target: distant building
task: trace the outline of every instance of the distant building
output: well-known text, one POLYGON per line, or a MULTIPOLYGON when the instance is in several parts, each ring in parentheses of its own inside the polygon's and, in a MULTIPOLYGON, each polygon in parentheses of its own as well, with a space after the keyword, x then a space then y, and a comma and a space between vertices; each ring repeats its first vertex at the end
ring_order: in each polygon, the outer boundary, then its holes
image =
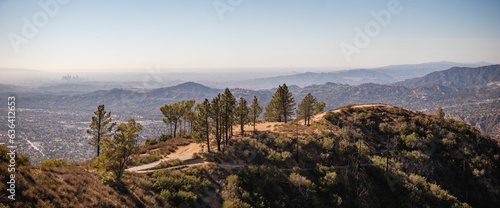
POLYGON ((89 80, 88 77, 86 78, 79 77, 79 76, 80 75, 72 76, 68 74, 68 75, 62 77, 62 80, 65 81, 87 81, 89 80))

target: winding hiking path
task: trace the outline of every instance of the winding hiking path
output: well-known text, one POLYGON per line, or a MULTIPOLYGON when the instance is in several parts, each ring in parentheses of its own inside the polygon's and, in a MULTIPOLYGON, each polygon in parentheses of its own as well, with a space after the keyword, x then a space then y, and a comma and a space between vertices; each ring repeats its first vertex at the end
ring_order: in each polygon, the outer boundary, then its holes
MULTIPOLYGON (((196 153, 201 152, 202 149, 200 144, 194 143, 190 143, 189 145, 177 147, 179 148, 174 152, 170 154, 158 161, 146 164, 128 168, 126 171, 135 172, 149 172, 149 170, 157 166, 162 162, 165 161, 178 159, 182 161, 190 160, 193 158, 193 154, 196 153)), ((187 165, 184 166, 190 166, 202 164, 205 162, 202 160, 194 160, 198 162, 187 165)), ((170 168, 174 168, 176 167, 172 167, 170 168)))

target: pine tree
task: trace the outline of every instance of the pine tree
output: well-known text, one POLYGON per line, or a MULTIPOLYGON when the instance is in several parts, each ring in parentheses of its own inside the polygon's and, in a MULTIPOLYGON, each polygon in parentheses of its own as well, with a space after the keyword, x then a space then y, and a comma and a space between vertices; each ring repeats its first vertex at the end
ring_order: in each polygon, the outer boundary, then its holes
POLYGON ((291 92, 289 92, 288 88, 285 83, 281 86, 279 86, 277 90, 273 96, 270 102, 266 108, 265 116, 266 120, 282 122, 283 120, 286 124, 289 119, 294 114, 294 110, 295 102, 293 96, 291 92))
POLYGON ((210 151, 210 137, 209 139, 210 133, 210 125, 211 107, 209 99, 205 99, 203 103, 201 103, 196 106, 196 110, 194 124, 194 130, 193 135, 194 133, 195 138, 199 138, 202 140, 204 139, 207 144, 207 148, 209 153, 210 151))
POLYGON ((240 134, 243 135, 244 135, 244 126, 248 121, 249 117, 249 111, 250 111, 247 105, 247 101, 242 97, 241 97, 238 103, 235 114, 238 121, 238 123, 240 126, 240 134))
POLYGON ((213 99, 211 103, 211 112, 210 110, 212 120, 214 121, 213 123, 214 129, 215 139, 216 137, 217 149, 219 151, 221 151, 221 133, 222 135, 221 126, 221 94, 218 94, 218 96, 214 98, 213 99))
POLYGON ((196 101, 192 100, 182 100, 184 101, 174 103, 172 104, 165 104, 164 106, 160 107, 160 111, 162 112, 165 117, 163 121, 168 124, 173 124, 173 132, 171 133, 175 138, 177 135, 177 128, 182 121, 181 117, 183 119, 190 110, 191 112, 194 105, 196 101))
POLYGON ((313 112, 314 115, 319 113, 325 110, 326 104, 325 102, 319 101, 320 102, 316 102, 314 105, 313 112))
POLYGON ((281 108, 283 115, 284 121, 286 124, 288 120, 292 115, 293 117, 294 111, 295 101, 291 92, 290 93, 286 84, 284 84, 281 87, 280 97, 281 97, 280 102, 282 109, 281 108))
POLYGON ((315 97, 310 94, 312 93, 308 93, 301 102, 297 110, 298 117, 304 119, 304 125, 310 125, 310 121, 312 114, 313 116, 314 107, 316 103, 317 102, 315 97))
POLYGON ((189 127, 189 131, 186 130, 187 133, 192 134, 194 130, 194 123, 196 119, 196 114, 194 110, 190 110, 183 116, 183 120, 187 123, 185 125, 187 129, 188 125, 189 127))
POLYGON ((230 136, 232 136, 232 128, 234 121, 234 112, 236 104, 236 100, 228 88, 226 88, 224 93, 221 98, 222 109, 223 129, 224 134, 225 138, 225 144, 227 147, 228 141, 230 136))
POLYGON ((440 124, 444 123, 445 114, 442 108, 440 107, 439 107, 436 114, 437 114, 438 120, 438 121, 440 124))
POLYGON ((255 129, 256 123, 256 122, 258 118, 262 112, 262 108, 258 102, 258 100, 256 96, 254 96, 252 104, 250 108, 250 114, 251 120, 253 124, 253 130, 254 134, 256 131, 256 127, 255 129))
POLYGON ((99 105, 97 111, 94 112, 94 116, 92 117, 92 121, 89 127, 86 132, 92 135, 92 140, 88 143, 97 147, 97 156, 100 156, 100 152, 101 142, 104 137, 108 137, 112 134, 112 130, 116 123, 112 123, 111 114, 111 112, 106 113, 104 105, 99 105))
MULTIPOLYGON (((195 105, 195 100, 193 99, 189 100, 188 100, 183 103, 182 108, 183 113, 182 118, 186 124, 186 122, 189 122, 189 126, 192 132, 193 126, 193 122, 195 118, 193 109, 195 105)), ((187 124, 183 126, 185 127, 184 132, 187 132, 187 126, 188 126, 187 124)))
POLYGON ((163 122, 169 125, 170 127, 170 135, 175 137, 176 135, 177 126, 177 122, 179 118, 175 112, 175 109, 174 104, 165 104, 164 106, 160 107, 160 111, 161 111, 165 118, 163 118, 163 122), (173 124, 175 123, 175 127, 172 126, 174 126, 173 124))
POLYGON ((278 97, 276 93, 275 93, 269 103, 266 107, 264 115, 265 120, 270 121, 276 121, 281 122, 282 120, 282 116, 280 113, 279 97, 278 97))

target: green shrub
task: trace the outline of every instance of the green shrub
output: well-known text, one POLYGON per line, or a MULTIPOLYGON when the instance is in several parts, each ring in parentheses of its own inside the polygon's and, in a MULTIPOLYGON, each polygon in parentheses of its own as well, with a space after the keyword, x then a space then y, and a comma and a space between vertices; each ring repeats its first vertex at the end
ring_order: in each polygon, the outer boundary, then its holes
POLYGON ((242 208, 249 208, 253 207, 237 198, 231 198, 229 199, 224 201, 222 207, 225 208, 231 208, 235 207, 242 208))
POLYGON ((321 178, 321 184, 324 186, 332 186, 337 183, 337 176, 336 172, 327 172, 325 176, 321 178))
POLYGON ((175 160, 170 160, 169 163, 171 166, 175 166, 182 165, 183 162, 182 161, 178 159, 173 159, 175 160))
POLYGON ((164 142, 173 138, 173 136, 171 135, 161 134, 159 138, 158 139, 159 141, 164 142))
MULTIPOLYGON (((7 154, 10 150, 8 149, 6 145, 0 145, 0 163, 3 162, 9 162, 10 160, 9 156, 7 154)), ((28 165, 30 164, 29 157, 22 155, 18 155, 20 154, 16 155, 16 165, 19 166, 28 165)))
POLYGON ((150 139, 146 140, 145 145, 148 146, 154 145, 158 143, 158 141, 154 139, 152 140, 148 140, 150 139))
POLYGON ((73 163, 67 162, 63 160, 54 158, 46 160, 45 160, 40 163, 40 166, 43 167, 72 167, 76 165, 73 163))
POLYGON ((419 145, 419 139, 415 132, 413 132, 413 133, 409 135, 405 135, 401 136, 401 138, 406 147, 413 149, 413 148, 417 148, 419 145))
POLYGON ((450 147, 456 145, 457 143, 457 136, 453 133, 451 132, 450 131, 446 137, 442 139, 442 143, 445 145, 450 147))
POLYGON ((135 165, 146 164, 154 162, 159 160, 163 158, 162 157, 161 154, 157 152, 154 152, 145 157, 134 157, 129 165, 135 165))
POLYGON ((186 205, 186 204, 191 206, 199 197, 195 194, 200 192, 206 188, 210 185, 210 181, 201 177, 206 173, 200 172, 203 170, 197 169, 189 169, 185 171, 172 171, 166 170, 158 171, 153 174, 153 177, 156 177, 154 187, 161 190, 160 195, 165 199, 170 202, 174 202, 177 206, 181 204, 186 205))
POLYGON ((197 195, 190 191, 187 191, 179 190, 176 195, 176 198, 181 202, 188 202, 195 201, 197 199, 197 195))
POLYGON ((322 139, 321 144, 323 149, 326 150, 333 150, 334 146, 334 142, 335 142, 333 138, 329 137, 325 137, 323 138, 322 139))

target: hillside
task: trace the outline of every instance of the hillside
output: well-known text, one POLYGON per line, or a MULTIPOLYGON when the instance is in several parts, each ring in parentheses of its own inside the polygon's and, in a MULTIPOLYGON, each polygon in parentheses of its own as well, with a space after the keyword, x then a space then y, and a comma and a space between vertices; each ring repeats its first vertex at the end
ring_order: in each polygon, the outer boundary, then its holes
POLYGON ((459 88, 473 87, 486 85, 490 83, 496 82, 500 82, 500 65, 491 65, 489 66, 484 66, 475 68, 461 67, 454 67, 444 71, 440 71, 431 73, 425 76, 419 78, 415 78, 408 80, 396 83, 395 85, 404 86, 422 86, 436 84, 450 87, 459 88))
POLYGON ((309 127, 290 125, 280 125, 273 127, 280 133, 257 135, 258 141, 244 140, 242 146, 234 147, 235 151, 251 152, 246 154, 236 153, 232 160, 243 158, 253 164, 258 163, 257 167, 244 168, 244 173, 237 174, 242 192, 254 193, 258 192, 257 196, 278 195, 270 199, 240 195, 243 201, 272 207, 281 205, 294 207, 295 199, 303 206, 327 207, 466 207, 463 201, 474 207, 494 207, 499 199, 499 182, 496 176, 499 172, 500 148, 498 143, 463 123, 452 120, 441 120, 436 116, 385 105, 376 105, 347 106, 328 113, 316 123, 309 127), (288 179, 293 181, 295 177, 301 178, 302 186, 296 184, 289 186, 275 181, 280 181, 288 179), (296 160, 294 136, 298 133, 299 140, 299 164, 296 160), (260 170, 275 177, 266 177, 260 170), (297 191, 294 198, 288 195, 297 191), (292 169, 298 165, 300 169, 292 169), (243 179, 250 176, 251 180, 243 179), (259 177, 265 178, 260 182, 259 177))
MULTIPOLYGON (((288 124, 273 124, 273 131, 261 131, 257 134, 233 138, 223 152, 202 153, 208 164, 176 170, 162 170, 140 174, 127 173, 122 188, 102 184, 98 176, 91 167, 82 164, 75 167, 43 167, 28 165, 21 166, 19 174, 19 197, 13 207, 58 207, 65 206, 116 207, 309 207, 470 207, 495 207, 500 201, 500 178, 500 144, 462 122, 382 104, 347 106, 316 116, 311 126, 288 124)), ((165 150, 157 147, 161 142, 150 147, 146 146, 141 154, 165 150)), ((1 183, 0 188, 5 190, 5 184, 1 183)), ((1 204, 9 203, 2 198, 1 204)), ((263 125, 264 129, 272 125, 263 125)), ((3 173, 1 181, 6 179, 3 173)), ((4 157, 0 162, 7 162, 4 157)))
POLYGON ((500 101, 498 96, 500 89, 494 85, 477 88, 453 88, 440 85, 432 85, 409 87, 388 85, 370 84, 365 84, 357 86, 344 85, 332 83, 328 83, 321 85, 314 85, 303 88, 293 93, 299 97, 304 97, 307 93, 311 93, 319 99, 327 102, 327 108, 335 108, 352 103, 385 103, 428 113, 434 113, 438 107, 442 107, 448 115, 460 119, 497 138, 500 138, 500 124, 498 117, 500 114, 500 101))

